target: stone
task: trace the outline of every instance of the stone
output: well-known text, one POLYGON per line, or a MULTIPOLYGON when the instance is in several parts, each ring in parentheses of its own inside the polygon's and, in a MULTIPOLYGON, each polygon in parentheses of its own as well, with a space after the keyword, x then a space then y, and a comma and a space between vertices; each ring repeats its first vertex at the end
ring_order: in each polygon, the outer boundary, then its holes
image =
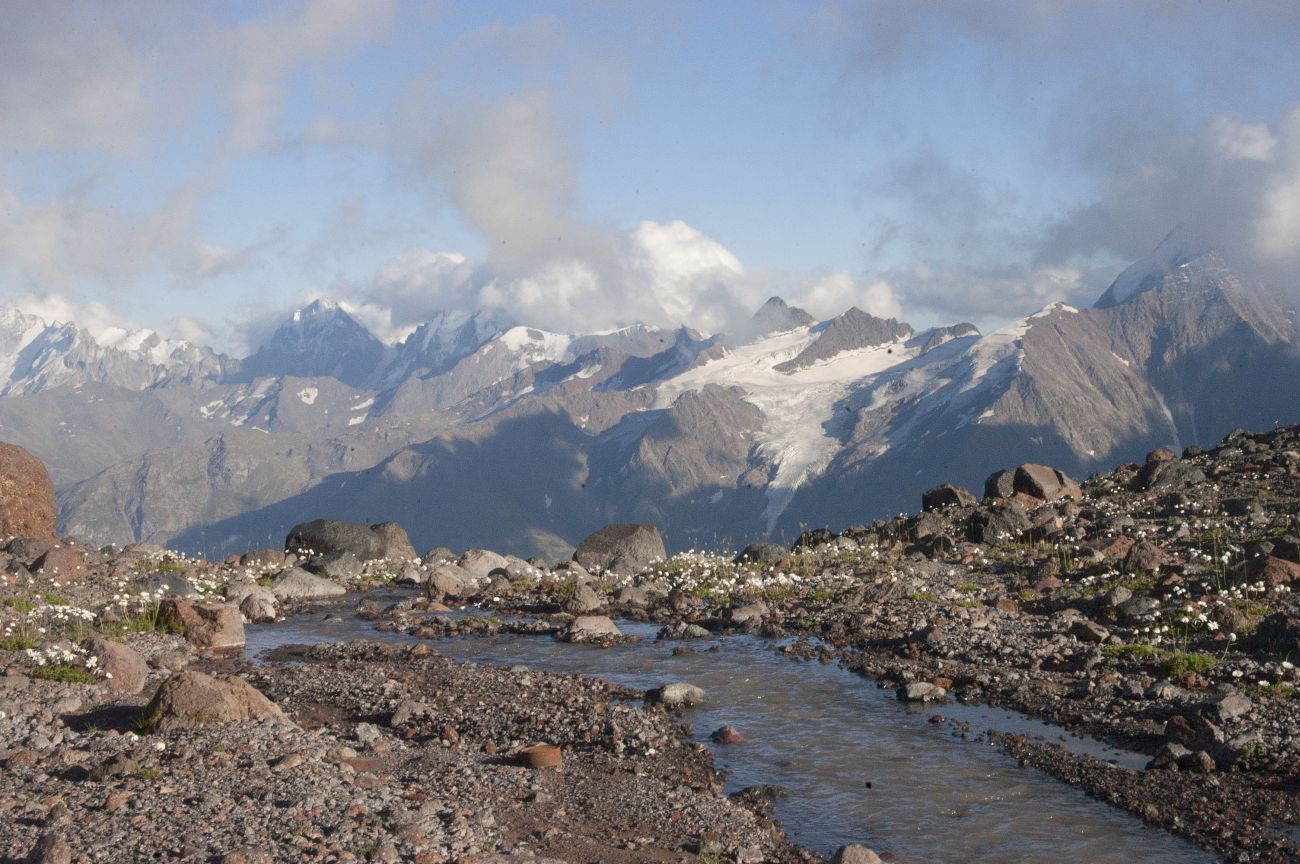
POLYGON ((467 585, 467 580, 471 585, 473 580, 468 580, 468 575, 456 564, 444 564, 433 567, 428 573, 425 584, 426 595, 431 599, 438 600, 449 598, 455 598, 471 592, 467 585))
POLYGON ((792 551, 807 550, 815 550, 822 546, 833 543, 837 536, 828 529, 823 527, 821 528, 807 529, 798 536, 792 545, 792 551))
POLYGON ((872 850, 867 847, 857 844, 851 844, 840 847, 831 858, 831 864, 883 864, 882 859, 872 850))
POLYGON ((1229 721, 1247 714, 1253 709, 1254 704, 1250 698, 1240 693, 1232 693, 1220 699, 1211 706, 1211 710, 1220 723, 1229 721))
POLYGON ((279 571, 286 567, 287 554, 283 551, 272 549, 262 549, 248 552, 240 556, 239 561, 240 566, 264 571, 279 571))
POLYGON ((1147 453, 1144 461, 1146 464, 1155 463, 1172 462, 1178 458, 1176 454, 1170 450, 1163 448, 1157 448, 1147 453))
POLYGON ((1123 586, 1117 586, 1108 591, 1104 597, 1105 606, 1112 609, 1117 608, 1132 598, 1133 594, 1131 590, 1123 586))
POLYGON ((1082 498, 1082 492, 1078 484, 1058 469, 1048 466, 1032 464, 1025 464, 1016 468, 1013 478, 1013 486, 1016 491, 1044 501, 1053 501, 1063 497, 1073 498, 1077 500, 1082 498))
POLYGON ((1110 636, 1109 630, 1102 626, 1086 619, 1078 619, 1071 624, 1068 633, 1082 642, 1098 644, 1105 642, 1110 636))
POLYGON ((26 537, 53 540, 57 539, 56 510, 53 485, 44 464, 36 457, 20 446, 0 442, 0 538, 26 537))
POLYGON ((30 566, 53 546, 53 541, 45 538, 36 538, 20 537, 10 540, 4 547, 4 551, 25 564, 30 566))
POLYGON ((79 550, 66 546, 53 546, 33 563, 32 571, 46 578, 66 583, 83 581, 87 575, 86 558, 79 550))
POLYGON ((320 519, 295 525, 286 537, 285 544, 286 551, 305 557, 325 557, 346 553, 353 554, 360 562, 384 558, 385 546, 383 538, 366 525, 338 520, 320 519))
POLYGON ((1300 579, 1300 565, 1272 555, 1247 560, 1245 567, 1245 574, 1249 581, 1264 581, 1270 588, 1283 584, 1288 584, 1300 579))
POLYGON ((457 557, 448 547, 434 547, 423 554, 420 559, 422 564, 429 565, 435 565, 455 562, 457 557))
POLYGON ((601 641, 607 638, 621 636, 621 632, 608 616, 598 615, 577 616, 570 625, 566 633, 567 639, 572 642, 595 641, 601 641))
POLYGON ((105 677, 108 688, 111 692, 128 695, 139 693, 143 689, 149 674, 149 667, 143 657, 129 646, 97 634, 90 640, 90 652, 97 660, 98 669, 105 677))
POLYGON ((573 560, 589 570, 600 570, 631 574, 643 571, 656 562, 666 559, 667 553, 658 529, 648 524, 610 524, 588 536, 574 552, 573 560))
POLYGON ((341 585, 329 579, 318 576, 298 567, 293 567, 283 571, 276 576, 271 586, 271 590, 276 600, 311 600, 346 595, 346 589, 341 585))
POLYGON ((248 623, 260 623, 276 621, 278 615, 277 597, 272 590, 259 585, 254 585, 252 589, 241 599, 238 605, 241 614, 248 623))
POLYGON ((944 687, 925 681, 913 681, 899 688, 898 696, 901 701, 912 702, 927 702, 942 701, 946 696, 946 691, 944 687))
POLYGON ((1015 471, 1011 469, 1004 469, 995 472, 988 477, 985 482, 984 493, 986 500, 1008 499, 1016 493, 1015 482, 1015 471))
POLYGON ((697 686, 682 682, 673 682, 646 692, 646 701, 651 703, 664 705, 670 707, 689 706, 701 704, 705 701, 706 697, 705 691, 697 686))
POLYGON ((27 859, 28 864, 71 864, 72 858, 72 851, 70 846, 61 834, 51 832, 43 835, 28 854, 27 859))
POLYGON ((644 586, 625 586, 615 591, 614 598, 615 604, 620 607, 640 609, 646 608, 650 601, 649 592, 644 586))
POLYGON ((189 642, 197 647, 219 649, 242 647, 245 643, 244 627, 238 608, 231 604, 221 603, 193 603, 182 598, 173 596, 163 599, 159 609, 159 619, 162 624, 183 634, 189 642))
POLYGON ((1162 550, 1157 545, 1147 540, 1143 539, 1135 542, 1124 558, 1123 565, 1128 571, 1143 573, 1155 573, 1164 565, 1166 558, 1162 550))
POLYGON ((563 611, 573 615, 587 615, 603 608, 605 600, 587 583, 579 583, 571 595, 565 598, 562 607, 563 611))
POLYGON ((1145 464, 1134 478, 1132 485, 1136 491, 1169 491, 1189 488, 1205 481, 1206 477, 1203 471, 1192 463, 1182 460, 1174 461, 1152 461, 1145 464))
POLYGON ((1155 755, 1145 766, 1147 770, 1158 770, 1172 767, 1176 768, 1182 759, 1191 755, 1192 751, 1177 742, 1165 742, 1157 751, 1155 755))
POLYGON ((461 556, 457 563, 463 574, 462 578, 477 588, 487 583, 493 570, 500 569, 509 570, 509 562, 505 557, 493 551, 481 549, 469 549, 461 556))
POLYGON ((996 503, 977 510, 971 517, 967 527, 972 541, 992 545, 996 545, 1017 540, 1032 528, 1032 522, 1022 509, 1012 505, 1003 503, 996 503))
POLYGON ((370 529, 379 539, 382 545, 382 558, 394 561, 411 561, 418 557, 406 531, 397 522, 389 521, 370 525, 370 529))
POLYGON ((737 728, 729 725, 725 725, 713 731, 710 735, 710 739, 713 743, 724 746, 738 744, 743 742, 743 737, 737 728))
POLYGON ((767 605, 761 601, 758 601, 733 608, 730 613, 730 620, 735 625, 743 625, 751 623, 761 623, 762 619, 771 612, 767 605))
POLYGON ((214 723, 265 721, 277 724, 293 725, 281 709, 248 682, 234 676, 213 676, 190 670, 184 670, 173 675, 163 682, 142 715, 141 726, 150 731, 165 731, 214 723))
POLYGON ((304 564, 304 568, 317 575, 330 579, 346 581, 360 579, 365 574, 365 567, 361 559, 349 551, 314 557, 304 564))
POLYGON ((790 552, 778 544, 763 542, 749 544, 733 559, 733 563, 753 563, 771 566, 779 566, 790 560, 790 552))
POLYGON ((945 509, 951 507, 975 506, 978 502, 973 494, 963 487, 950 484, 941 484, 924 492, 922 496, 922 509, 927 512, 945 509))

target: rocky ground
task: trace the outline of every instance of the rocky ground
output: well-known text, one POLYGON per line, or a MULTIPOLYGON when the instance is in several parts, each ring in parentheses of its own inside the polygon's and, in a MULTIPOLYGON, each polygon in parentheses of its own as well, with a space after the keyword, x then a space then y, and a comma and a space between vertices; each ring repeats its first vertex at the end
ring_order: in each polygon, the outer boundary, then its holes
POLYGON ((13 830, 0 840, 1 860, 306 860, 491 860, 500 855, 568 860, 793 860, 812 857, 784 842, 755 795, 727 799, 707 755, 685 741, 672 710, 592 680, 448 663, 423 643, 401 649, 365 644, 310 649, 253 669, 223 658, 222 647, 242 644, 242 621, 274 619, 318 598, 357 590, 359 611, 382 627, 429 638, 515 630, 597 642, 618 640, 616 617, 657 622, 672 640, 738 632, 786 637, 784 651, 841 661, 941 714, 946 699, 1008 706, 1152 757, 1147 771, 1125 772, 1040 742, 1004 736, 999 745, 1027 763, 1234 861, 1299 861, 1300 598, 1300 428, 1233 435, 1208 452, 1160 453, 1078 485, 1048 467, 1028 465, 991 477, 983 499, 949 486, 927 492, 923 513, 845 530, 805 532, 791 549, 758 545, 735 557, 691 552, 664 560, 647 532, 630 532, 555 568, 481 551, 433 550, 419 558, 392 526, 353 536, 326 524, 296 537, 292 554, 269 549, 219 563, 190 560, 153 547, 95 550, 72 541, 13 539, 0 557, 0 669, 0 809, 13 830), (519 750, 535 741, 561 745, 561 769, 521 767, 519 750), (425 586, 425 594, 393 604, 371 591, 395 583, 425 586), (466 619, 445 612, 468 601, 482 610, 466 619), (186 678, 194 672, 234 673, 234 679, 186 678))

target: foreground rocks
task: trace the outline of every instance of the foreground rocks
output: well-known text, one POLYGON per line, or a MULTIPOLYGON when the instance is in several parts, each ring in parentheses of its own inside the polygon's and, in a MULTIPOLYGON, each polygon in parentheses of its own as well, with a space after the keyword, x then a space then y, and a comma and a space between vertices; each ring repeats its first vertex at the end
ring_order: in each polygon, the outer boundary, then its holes
POLYGON ((56 511, 53 486, 44 464, 37 458, 21 447, 6 443, 0 443, 0 538, 34 538, 52 540, 56 538, 56 511))

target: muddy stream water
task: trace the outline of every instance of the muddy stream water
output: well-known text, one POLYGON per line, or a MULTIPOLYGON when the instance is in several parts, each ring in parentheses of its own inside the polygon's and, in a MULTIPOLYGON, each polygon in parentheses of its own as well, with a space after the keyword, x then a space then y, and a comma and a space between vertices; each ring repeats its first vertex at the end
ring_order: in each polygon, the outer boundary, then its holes
MULTIPOLYGON (((845 843, 864 843, 901 864, 1003 864, 1007 862, 1105 864, 1207 864, 1217 859, 1184 840, 1147 827, 1135 819, 1010 758, 985 742, 983 733, 989 729, 1028 734, 1113 763, 1115 771, 1139 768, 1146 757, 1114 750, 1013 712, 955 704, 912 709, 872 682, 834 665, 794 660, 777 652, 780 643, 746 636, 688 642, 655 642, 656 626, 619 621, 620 630, 642 641, 608 648, 563 643, 546 636, 469 637, 427 643, 451 659, 595 676, 623 685, 644 689, 682 680, 704 688, 708 703, 686 712, 697 739, 709 745, 709 732, 723 725, 735 726, 745 738, 740 744, 712 747, 717 765, 728 770, 728 792, 759 784, 776 784, 788 790, 788 796, 775 802, 777 818, 794 840, 827 855, 845 843), (695 650, 675 657, 672 648, 684 645, 695 650)), ((358 598, 350 597, 282 622, 248 627, 246 653, 252 659, 277 646, 363 638, 406 642, 413 637, 376 631, 351 611, 358 598)))

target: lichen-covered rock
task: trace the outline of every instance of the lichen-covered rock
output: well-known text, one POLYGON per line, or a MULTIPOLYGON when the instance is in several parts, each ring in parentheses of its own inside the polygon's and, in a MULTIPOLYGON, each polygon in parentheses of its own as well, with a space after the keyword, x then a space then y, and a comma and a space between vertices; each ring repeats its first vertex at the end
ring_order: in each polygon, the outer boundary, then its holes
POLYGON ((164 731, 206 724, 262 720, 275 723, 292 724, 283 711, 249 683, 237 677, 213 676, 186 669, 173 675, 163 682, 141 717, 141 725, 149 731, 164 731))
POLYGON ((578 547, 572 559, 589 570, 597 569, 625 573, 636 573, 667 557, 663 540, 655 526, 647 524, 611 524, 588 536, 578 547))
POLYGON ((242 647, 245 643, 243 622, 238 608, 229 603, 193 603, 182 598, 173 596, 164 599, 159 609, 159 621, 165 626, 183 634, 189 642, 197 647, 219 649, 242 647))

